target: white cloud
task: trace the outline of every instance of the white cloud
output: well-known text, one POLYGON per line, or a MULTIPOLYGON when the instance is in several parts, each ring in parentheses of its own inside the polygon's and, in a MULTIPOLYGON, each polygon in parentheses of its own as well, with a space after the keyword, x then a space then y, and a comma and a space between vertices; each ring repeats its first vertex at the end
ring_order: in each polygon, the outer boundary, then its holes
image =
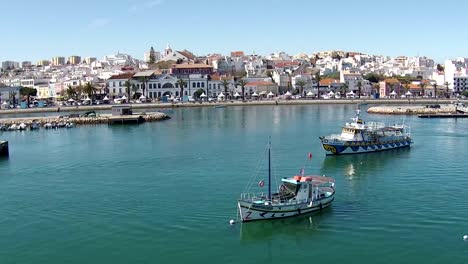
POLYGON ((89 28, 94 29, 101 28, 109 25, 110 24, 110 20, 106 18, 97 18, 93 20, 88 24, 88 26, 89 28))
POLYGON ((162 0, 153 0, 148 2, 146 2, 145 5, 147 8, 153 8, 161 4, 162 4, 162 0))
POLYGON ((152 0, 139 4, 141 5, 134 5, 129 8, 129 12, 132 13, 136 13, 140 11, 143 11, 147 9, 152 9, 162 4, 163 2, 163 0, 152 0))

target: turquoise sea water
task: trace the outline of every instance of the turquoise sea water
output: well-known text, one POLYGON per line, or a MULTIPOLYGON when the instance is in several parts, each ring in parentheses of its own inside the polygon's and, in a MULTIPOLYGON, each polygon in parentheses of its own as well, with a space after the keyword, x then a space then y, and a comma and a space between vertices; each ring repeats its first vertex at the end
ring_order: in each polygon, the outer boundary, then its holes
POLYGON ((301 262, 358 263, 468 263, 468 244, 461 237, 468 232, 468 181, 466 159, 468 144, 468 119, 419 119, 415 117, 364 115, 364 119, 389 122, 403 121, 411 126, 415 145, 411 148, 377 153, 330 157, 325 157, 317 136, 339 132, 341 125, 353 116, 353 105, 309 105, 305 106, 280 106, 177 109, 171 113, 172 120, 135 126, 87 126, 66 130, 48 130, 2 133, 0 137, 10 141, 10 158, 0 160, 0 263, 296 263, 301 262), (229 220, 236 217, 236 201, 262 158, 268 136, 272 137, 274 174, 280 177, 295 175, 305 163, 307 173, 327 175, 336 178, 337 196, 331 208, 315 214, 276 221, 229 225, 229 220), (308 152, 314 153, 312 161, 307 161, 308 152))

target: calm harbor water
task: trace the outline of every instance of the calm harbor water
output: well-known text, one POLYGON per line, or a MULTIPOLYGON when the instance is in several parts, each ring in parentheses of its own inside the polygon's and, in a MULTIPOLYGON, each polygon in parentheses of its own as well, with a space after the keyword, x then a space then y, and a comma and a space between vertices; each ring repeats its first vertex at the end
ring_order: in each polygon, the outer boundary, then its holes
POLYGON ((0 263, 290 263, 309 261, 355 263, 468 263, 468 244, 461 239, 468 232, 467 167, 465 160, 468 147, 468 119, 420 119, 416 117, 370 116, 365 113, 363 118, 388 122, 403 121, 411 126, 415 143, 412 148, 377 153, 332 157, 325 157, 318 140, 318 136, 338 132, 341 125, 353 116, 353 105, 306 105, 302 106, 278 106, 176 109, 171 114, 172 120, 135 126, 88 126, 65 130, 48 130, 2 133, 0 137, 10 141, 10 158, 0 160, 0 263), (228 221, 236 217, 236 200, 253 174, 264 149, 268 136, 272 136, 274 172, 278 177, 292 176, 306 163, 306 172, 331 176, 336 179, 337 195, 331 208, 311 215, 268 222, 256 222, 229 226, 228 221), (308 152, 314 153, 312 161, 307 161, 308 152))

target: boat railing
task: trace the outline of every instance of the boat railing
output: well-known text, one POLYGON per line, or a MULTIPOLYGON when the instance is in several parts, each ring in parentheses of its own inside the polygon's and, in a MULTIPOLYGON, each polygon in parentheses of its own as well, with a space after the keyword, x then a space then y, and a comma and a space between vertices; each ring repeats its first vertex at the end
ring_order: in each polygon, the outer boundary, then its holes
POLYGON ((341 135, 337 134, 334 134, 330 135, 323 137, 323 141, 326 143, 330 143, 339 142, 341 138, 341 135), (324 141, 326 140, 327 142, 324 141))
POLYGON ((265 194, 263 193, 241 193, 241 200, 252 201, 263 200, 265 196, 265 194))
POLYGON ((368 129, 372 130, 376 130, 381 129, 385 127, 385 124, 381 122, 367 122, 366 124, 368 128, 368 129))

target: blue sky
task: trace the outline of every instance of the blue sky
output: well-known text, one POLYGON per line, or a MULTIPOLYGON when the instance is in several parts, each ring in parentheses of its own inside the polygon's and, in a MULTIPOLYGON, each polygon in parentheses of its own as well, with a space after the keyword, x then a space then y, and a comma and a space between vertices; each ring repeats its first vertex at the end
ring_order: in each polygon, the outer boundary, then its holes
POLYGON ((266 54, 281 50, 293 54, 335 49, 387 55, 426 55, 439 61, 460 56, 468 57, 468 32, 466 19, 467 1, 412 1, 408 0, 380 1, 361 0, 349 1, 342 0, 328 1, 296 0, 238 0, 232 1, 216 0, 116 0, 112 1, 84 0, 77 1, 49 0, 38 1, 30 0, 0 0, 3 11, 1 18, 3 22, 0 44, 0 60, 30 60, 49 59, 54 56, 68 56, 73 55, 101 57, 118 51, 142 58, 145 51, 152 45, 158 50, 163 50, 168 42, 176 50, 188 49, 196 54, 219 53, 227 54, 234 50, 242 50, 248 53, 266 54))

